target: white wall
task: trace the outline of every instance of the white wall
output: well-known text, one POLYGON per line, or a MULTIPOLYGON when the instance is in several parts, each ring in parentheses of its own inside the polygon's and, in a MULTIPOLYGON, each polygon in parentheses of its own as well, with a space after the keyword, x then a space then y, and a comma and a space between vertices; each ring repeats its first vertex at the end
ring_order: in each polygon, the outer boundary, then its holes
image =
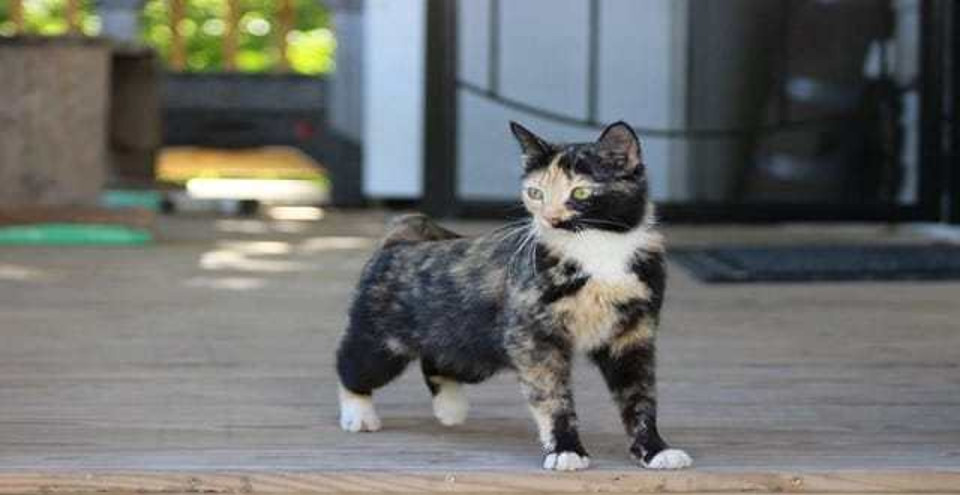
POLYGON ((587 26, 589 2, 582 0, 538 0, 500 1, 500 91, 504 96, 582 119, 587 116, 588 46, 588 31, 587 26))
POLYGON ((336 65, 334 74, 329 79, 330 83, 329 114, 329 126, 341 135, 358 143, 362 141, 363 129, 363 34, 363 0, 344 0, 333 6, 333 21, 338 43, 335 57, 336 65))
POLYGON ((364 163, 363 187, 365 195, 372 198, 418 198, 422 193, 423 164, 426 33, 426 0, 366 0, 364 8, 364 80, 363 141, 364 163))
MULTIPOLYGON (((686 127, 688 18, 686 0, 601 0, 598 81, 598 119, 605 122, 625 120, 635 126, 657 129, 678 129, 686 127)), ((675 139, 640 136, 653 199, 675 201, 689 198, 691 193, 687 157, 688 142, 675 139)))
POLYGON ((459 109, 457 132, 457 177, 459 197, 470 200, 519 200, 521 165, 519 147, 509 129, 508 122, 512 120, 518 121, 539 135, 558 141, 572 142, 594 140, 598 133, 592 130, 559 124, 551 120, 538 118, 509 108, 468 92, 460 92, 458 97, 459 109))
MULTIPOLYGON (((687 10, 687 0, 601 0, 599 4, 596 119, 604 123, 624 119, 635 126, 671 130, 685 126, 687 10)), ((578 0, 500 0, 499 25, 498 94, 504 98, 575 119, 588 119, 589 42, 589 2, 578 0)), ((519 152, 506 124, 510 119, 519 121, 547 139, 562 141, 589 141, 597 138, 598 130, 540 117, 463 89, 458 94, 458 197, 470 200, 512 200, 518 197, 519 152)), ((490 54, 489 0, 463 0, 458 3, 459 79, 489 91, 488 76, 491 63, 495 63, 490 54)), ((640 135, 654 199, 685 199, 689 193, 685 142, 640 135)))

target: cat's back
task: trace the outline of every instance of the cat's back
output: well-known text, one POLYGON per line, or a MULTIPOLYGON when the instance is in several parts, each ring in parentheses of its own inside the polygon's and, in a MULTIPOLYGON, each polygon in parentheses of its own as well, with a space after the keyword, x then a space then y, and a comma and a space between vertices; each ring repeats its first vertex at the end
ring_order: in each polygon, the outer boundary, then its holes
POLYGON ((355 293, 350 313, 352 327, 367 332, 403 335, 407 345, 418 352, 444 348, 458 348, 456 342, 467 342, 491 337, 503 304, 506 270, 503 262, 506 246, 491 235, 472 238, 462 237, 449 231, 437 231, 429 218, 418 216, 395 223, 365 268, 355 293))
POLYGON ((505 261, 510 248, 509 242, 501 236, 491 235, 475 237, 465 237, 442 227, 424 214, 412 214, 397 218, 388 226, 387 233, 365 268, 360 287, 361 291, 372 288, 382 292, 390 291, 396 294, 422 298, 431 294, 476 298, 500 291, 505 274, 505 261))

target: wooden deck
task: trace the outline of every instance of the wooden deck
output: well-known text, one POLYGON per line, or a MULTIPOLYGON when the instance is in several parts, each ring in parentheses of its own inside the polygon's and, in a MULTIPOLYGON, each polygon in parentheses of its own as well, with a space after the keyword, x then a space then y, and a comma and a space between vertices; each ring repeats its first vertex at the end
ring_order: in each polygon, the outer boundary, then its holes
MULTIPOLYGON (((160 219, 158 246, 143 248, 0 248, 0 493, 303 492, 367 491, 420 493, 432 491, 562 492, 566 491, 787 492, 960 492, 960 283, 887 283, 705 286, 673 266, 661 337, 661 425, 668 440, 694 455, 695 470, 669 474, 644 472, 630 463, 615 412, 597 373, 583 362, 575 378, 584 439, 595 468, 573 476, 541 473, 534 427, 511 375, 468 389, 473 406, 467 424, 447 430, 433 420, 426 390, 414 369, 376 397, 385 430, 372 434, 345 434, 338 429, 332 357, 352 285, 382 223, 378 214, 334 214, 316 224, 248 220, 160 219)), ((778 242, 797 240, 911 238, 905 234, 867 228, 669 229, 674 245, 715 239, 778 242)))

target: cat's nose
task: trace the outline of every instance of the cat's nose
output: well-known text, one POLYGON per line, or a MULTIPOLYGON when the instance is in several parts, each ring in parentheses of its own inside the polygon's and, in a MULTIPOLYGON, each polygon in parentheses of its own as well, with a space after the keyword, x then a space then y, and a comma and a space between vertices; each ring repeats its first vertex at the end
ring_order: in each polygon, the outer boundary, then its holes
POLYGON ((559 226, 563 221, 562 217, 558 215, 554 216, 552 215, 550 216, 544 216, 544 221, 550 225, 550 226, 555 227, 559 226))

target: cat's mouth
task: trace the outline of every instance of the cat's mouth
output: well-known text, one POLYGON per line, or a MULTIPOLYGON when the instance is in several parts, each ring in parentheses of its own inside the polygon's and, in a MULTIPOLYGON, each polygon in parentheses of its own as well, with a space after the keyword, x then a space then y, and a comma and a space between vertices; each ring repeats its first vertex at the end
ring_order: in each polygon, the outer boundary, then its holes
POLYGON ((575 218, 555 219, 550 219, 541 217, 537 219, 543 227, 547 229, 559 230, 573 232, 581 230, 583 229, 578 223, 575 218))

